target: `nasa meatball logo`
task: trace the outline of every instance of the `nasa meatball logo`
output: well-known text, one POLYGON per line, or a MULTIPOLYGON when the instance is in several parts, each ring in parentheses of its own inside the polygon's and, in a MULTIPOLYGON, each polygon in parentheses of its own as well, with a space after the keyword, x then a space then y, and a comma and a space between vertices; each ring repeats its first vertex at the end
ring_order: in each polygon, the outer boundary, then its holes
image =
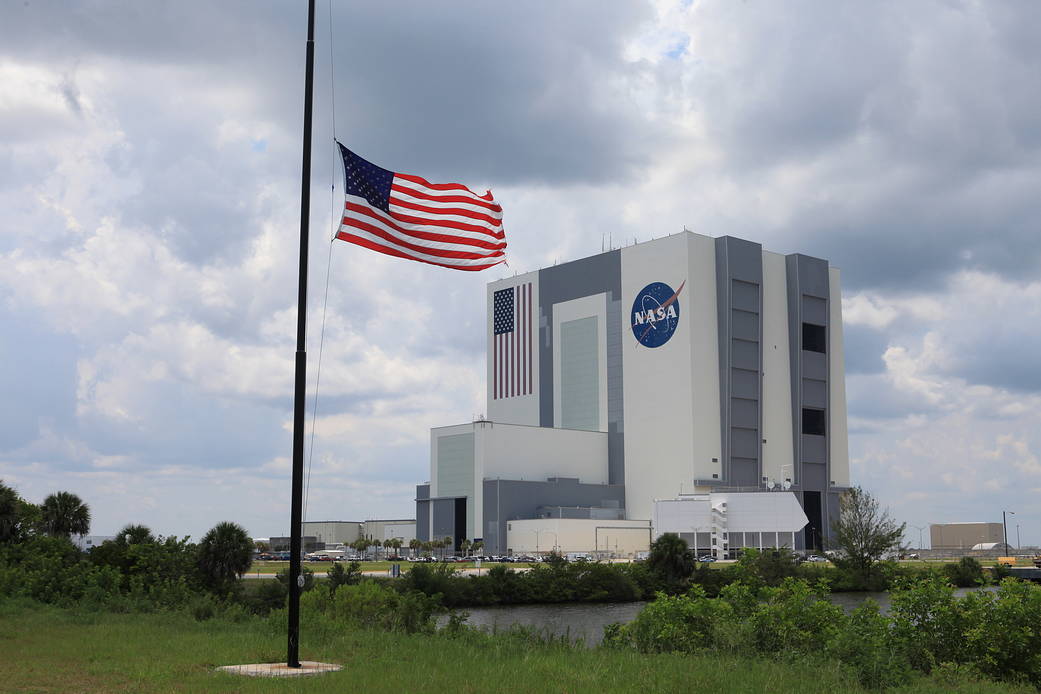
POLYGON ((678 325, 680 316, 680 304, 677 298, 685 286, 685 280, 676 291, 663 282, 655 282, 648 285, 636 295, 631 312, 631 325, 634 336, 640 344, 652 348, 660 347, 670 340, 678 325))

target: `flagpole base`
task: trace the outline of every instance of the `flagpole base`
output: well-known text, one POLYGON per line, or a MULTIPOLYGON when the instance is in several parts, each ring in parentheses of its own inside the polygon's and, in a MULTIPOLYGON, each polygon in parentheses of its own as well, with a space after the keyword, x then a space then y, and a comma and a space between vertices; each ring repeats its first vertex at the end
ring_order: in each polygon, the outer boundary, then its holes
POLYGON ((343 669, 343 665, 310 661, 301 661, 298 668, 289 667, 285 662, 221 666, 216 669, 220 672, 256 677, 277 677, 281 678, 307 676, 339 671, 343 669))

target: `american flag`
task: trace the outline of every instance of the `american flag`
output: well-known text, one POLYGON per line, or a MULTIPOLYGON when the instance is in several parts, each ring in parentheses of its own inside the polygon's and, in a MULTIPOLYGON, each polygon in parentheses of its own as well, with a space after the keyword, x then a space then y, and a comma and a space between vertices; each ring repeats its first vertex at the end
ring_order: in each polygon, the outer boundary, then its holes
POLYGON ((495 291, 493 295, 493 370, 492 383, 493 399, 501 399, 533 393, 533 355, 534 339, 532 318, 533 308, 533 296, 532 283, 528 282, 506 289, 495 291))
POLYGON ((395 173, 370 163, 338 143, 342 155, 346 184, 345 210, 336 238, 390 255, 460 270, 477 271, 505 261, 506 240, 502 227, 502 209, 494 200, 490 190, 480 196, 459 184, 433 184, 417 176, 395 173))

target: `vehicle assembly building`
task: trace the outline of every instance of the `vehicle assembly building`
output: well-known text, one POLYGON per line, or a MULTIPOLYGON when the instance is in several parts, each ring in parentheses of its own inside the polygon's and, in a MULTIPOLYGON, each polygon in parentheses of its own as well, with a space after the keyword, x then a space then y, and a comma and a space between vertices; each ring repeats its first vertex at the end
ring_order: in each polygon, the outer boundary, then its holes
POLYGON ((838 511, 838 496, 849 484, 839 271, 824 260, 800 254, 783 255, 763 250, 759 244, 731 237, 712 238, 686 232, 489 283, 487 290, 487 416, 478 421, 431 430, 430 482, 416 487, 417 538, 482 539, 489 554, 557 548, 566 534, 569 547, 581 544, 574 533, 585 527, 587 550, 632 553, 663 532, 681 532, 718 555, 730 546, 790 546, 797 549, 820 548, 838 511), (683 501, 688 505, 658 508, 662 503, 683 501))

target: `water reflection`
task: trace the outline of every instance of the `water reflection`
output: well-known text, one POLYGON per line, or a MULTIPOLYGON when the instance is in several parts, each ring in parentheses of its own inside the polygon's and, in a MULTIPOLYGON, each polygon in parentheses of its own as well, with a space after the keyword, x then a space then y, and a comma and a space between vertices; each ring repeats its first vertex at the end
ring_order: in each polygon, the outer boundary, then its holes
MULTIPOLYGON (((631 622, 647 603, 643 602, 627 603, 572 603, 568 604, 477 607, 460 610, 469 613, 466 623, 490 631, 504 631, 516 625, 533 628, 555 637, 568 637, 573 643, 581 642, 590 647, 598 645, 602 641, 604 628, 608 624, 615 622, 626 623, 631 622)), ((886 592, 873 593, 861 592, 857 593, 833 593, 830 600, 850 613, 870 598, 878 603, 883 614, 887 613, 891 604, 890 594, 886 592)), ((979 588, 959 588, 954 594, 960 597, 979 588)), ((981 590, 996 590, 993 586, 981 590)))

